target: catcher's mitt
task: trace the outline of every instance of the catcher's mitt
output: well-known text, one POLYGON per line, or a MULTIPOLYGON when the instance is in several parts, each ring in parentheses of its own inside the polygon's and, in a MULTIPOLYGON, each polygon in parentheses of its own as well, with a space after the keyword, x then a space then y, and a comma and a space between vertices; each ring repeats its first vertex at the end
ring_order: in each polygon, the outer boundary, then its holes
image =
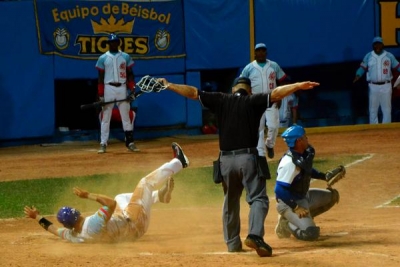
POLYGON ((335 168, 331 170, 328 171, 325 176, 328 186, 329 187, 333 185, 343 178, 345 177, 346 171, 345 167, 342 165, 340 165, 335 168))
POLYGON ((166 86, 156 80, 158 79, 147 75, 143 77, 142 77, 138 83, 135 85, 139 87, 141 91, 148 93, 155 92, 157 93, 161 91, 162 90, 166 89, 166 86))

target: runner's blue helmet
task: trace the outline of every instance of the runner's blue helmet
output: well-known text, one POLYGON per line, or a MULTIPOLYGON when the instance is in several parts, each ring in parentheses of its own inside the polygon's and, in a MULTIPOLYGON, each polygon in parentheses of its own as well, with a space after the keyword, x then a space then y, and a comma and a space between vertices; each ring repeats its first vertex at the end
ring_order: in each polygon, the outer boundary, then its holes
POLYGON ((71 229, 72 229, 78 220, 79 216, 80 216, 80 212, 74 208, 73 208, 66 206, 61 208, 60 208, 59 212, 58 210, 57 218, 60 223, 64 225, 64 227, 71 229))
POLYGON ((301 137, 305 135, 305 131, 303 127, 298 125, 293 125, 285 130, 281 135, 284 140, 288 146, 289 147, 294 147, 296 140, 301 137))

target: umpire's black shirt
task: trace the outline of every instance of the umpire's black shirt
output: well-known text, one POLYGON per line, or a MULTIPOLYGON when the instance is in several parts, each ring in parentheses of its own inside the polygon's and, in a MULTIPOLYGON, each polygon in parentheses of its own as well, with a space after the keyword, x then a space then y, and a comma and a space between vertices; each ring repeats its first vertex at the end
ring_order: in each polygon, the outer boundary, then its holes
POLYGON ((257 147, 259 134, 258 131, 261 117, 266 110, 273 103, 270 103, 270 94, 259 94, 244 96, 238 96, 231 94, 216 92, 209 92, 199 91, 199 99, 203 106, 209 108, 217 117, 219 132, 219 140, 220 150, 224 151, 228 151, 246 148, 253 148, 257 147))

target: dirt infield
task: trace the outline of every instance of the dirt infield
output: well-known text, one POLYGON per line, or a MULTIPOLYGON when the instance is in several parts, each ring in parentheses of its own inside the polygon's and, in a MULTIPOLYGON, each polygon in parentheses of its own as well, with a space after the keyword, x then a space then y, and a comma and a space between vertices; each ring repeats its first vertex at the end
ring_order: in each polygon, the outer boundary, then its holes
MULTIPOLYGON (((221 214, 222 199, 218 205, 200 209, 190 208, 177 208, 153 209, 151 226, 145 236, 133 243, 107 244, 71 244, 59 240, 39 227, 36 222, 24 218, 0 220, 0 266, 186 266, 336 266, 383 266, 388 267, 400 266, 400 222, 399 209, 395 207, 385 207, 384 203, 400 195, 400 125, 387 128, 381 127, 360 129, 356 131, 319 133, 310 129, 308 135, 317 152, 316 158, 335 155, 364 154, 366 159, 348 167, 346 178, 335 186, 341 194, 340 203, 327 213, 315 219, 321 230, 321 238, 315 242, 303 242, 293 239, 278 239, 274 233, 277 216, 274 198, 270 195, 270 210, 265 223, 265 240, 274 248, 273 257, 261 258, 249 249, 242 253, 227 253, 222 235, 221 214)), ((49 177, 80 176, 86 174, 130 172, 138 168, 152 170, 171 157, 170 143, 175 140, 183 147, 191 162, 191 167, 210 165, 218 151, 218 142, 215 138, 173 137, 136 142, 143 152, 130 155, 119 141, 112 143, 105 155, 96 155, 97 144, 89 142, 39 146, 29 146, 0 149, 0 181, 49 177), (134 164, 120 164, 129 157, 134 164)), ((241 212, 242 220, 242 238, 246 237, 248 207, 243 203, 241 212)), ((286 150, 283 141, 279 138, 275 155, 280 155, 286 150)), ((173 195, 173 201, 179 199, 178 195, 173 195)), ((324 186, 316 183, 312 186, 324 186)))

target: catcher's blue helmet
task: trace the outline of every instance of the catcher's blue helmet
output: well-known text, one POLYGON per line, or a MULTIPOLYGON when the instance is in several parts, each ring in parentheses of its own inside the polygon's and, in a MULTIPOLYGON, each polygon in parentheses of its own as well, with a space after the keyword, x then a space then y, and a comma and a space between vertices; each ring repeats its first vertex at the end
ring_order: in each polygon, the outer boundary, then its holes
POLYGON ((64 227, 71 229, 72 229, 76 222, 77 222, 80 215, 80 212, 74 208, 66 206, 61 208, 60 208, 59 212, 58 210, 57 218, 60 223, 64 225, 64 227))
POLYGON ((113 34, 110 34, 108 38, 108 42, 118 41, 119 43, 120 40, 118 36, 116 34, 112 33, 113 34))
POLYGON ((303 127, 298 125, 293 125, 285 130, 281 135, 285 142, 287 143, 288 147, 294 147, 296 140, 301 137, 305 135, 305 131, 303 127))

